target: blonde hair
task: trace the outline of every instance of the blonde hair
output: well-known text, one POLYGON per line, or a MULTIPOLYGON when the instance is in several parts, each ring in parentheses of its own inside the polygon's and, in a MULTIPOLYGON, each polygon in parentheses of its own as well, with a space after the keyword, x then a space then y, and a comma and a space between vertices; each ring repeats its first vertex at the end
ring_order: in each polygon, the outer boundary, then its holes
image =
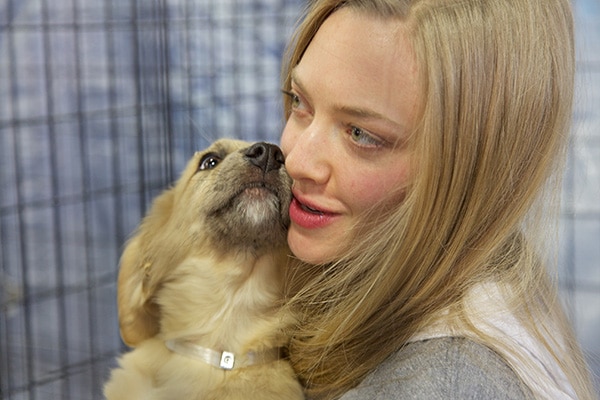
MULTIPOLYGON (((481 282, 495 282, 505 289, 507 302, 523 327, 551 354, 582 400, 595 398, 588 370, 571 328, 563 314, 555 281, 548 275, 548 248, 557 237, 547 234, 548 222, 556 221, 561 173, 570 129, 574 74, 573 23, 568 0, 325 0, 313 2, 292 41, 282 76, 284 89, 290 90, 291 73, 324 20, 341 6, 382 18, 395 19, 407 26, 424 84, 420 121, 411 141, 418 163, 407 197, 393 212, 381 216, 376 206, 355 229, 356 239, 348 244, 347 256, 330 266, 297 265, 290 267, 290 309, 300 314, 300 322, 292 334, 289 357, 311 396, 333 399, 357 384, 384 359, 407 343, 417 332, 437 322, 441 313, 470 337, 496 350, 510 363, 511 349, 470 323, 466 313, 465 297, 481 282)), ((283 103, 287 115, 291 107, 287 95, 283 103)))

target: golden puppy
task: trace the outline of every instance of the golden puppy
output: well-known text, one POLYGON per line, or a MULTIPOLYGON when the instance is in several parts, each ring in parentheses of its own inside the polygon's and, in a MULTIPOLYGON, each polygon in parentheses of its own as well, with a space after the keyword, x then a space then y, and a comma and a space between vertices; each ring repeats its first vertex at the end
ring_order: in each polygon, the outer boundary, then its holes
POLYGON ((109 400, 166 399, 246 399, 302 399, 302 391, 289 365, 281 354, 287 340, 283 330, 293 321, 279 313, 283 275, 287 254, 286 234, 290 199, 290 180, 283 166, 283 156, 278 147, 264 143, 251 144, 239 141, 219 140, 203 152, 196 153, 174 187, 158 197, 133 238, 128 243, 122 256, 118 284, 118 304, 121 335, 124 342, 136 348, 119 359, 120 368, 113 370, 103 392, 109 400))

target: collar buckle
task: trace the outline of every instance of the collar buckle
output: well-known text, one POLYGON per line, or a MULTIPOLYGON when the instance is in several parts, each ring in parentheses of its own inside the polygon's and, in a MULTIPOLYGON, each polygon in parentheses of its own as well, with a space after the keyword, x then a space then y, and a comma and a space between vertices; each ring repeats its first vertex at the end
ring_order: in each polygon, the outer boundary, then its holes
POLYGON ((234 368, 235 360, 235 356, 232 352, 223 351, 221 355, 219 366, 222 369, 227 370, 231 370, 234 368))

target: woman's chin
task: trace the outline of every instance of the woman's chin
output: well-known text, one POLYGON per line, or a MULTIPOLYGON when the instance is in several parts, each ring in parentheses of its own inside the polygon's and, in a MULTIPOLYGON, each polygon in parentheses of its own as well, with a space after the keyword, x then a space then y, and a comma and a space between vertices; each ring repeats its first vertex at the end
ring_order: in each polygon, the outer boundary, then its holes
POLYGON ((311 264, 324 264, 329 263, 335 260, 339 257, 338 245, 342 242, 341 238, 329 237, 315 237, 315 235, 310 235, 296 228, 292 222, 289 229, 287 238, 289 247, 294 256, 304 262, 311 264))

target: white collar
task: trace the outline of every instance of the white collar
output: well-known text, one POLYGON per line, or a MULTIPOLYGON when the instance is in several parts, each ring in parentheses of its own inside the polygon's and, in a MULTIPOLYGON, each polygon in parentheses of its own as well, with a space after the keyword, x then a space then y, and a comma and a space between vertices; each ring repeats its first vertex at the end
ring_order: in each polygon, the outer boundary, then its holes
MULTIPOLYGON (((471 324, 479 331, 494 338, 498 341, 503 343, 503 347, 494 347, 494 350, 504 356, 512 368, 538 397, 550 399, 575 399, 576 396, 572 385, 550 352, 526 330, 512 313, 502 292, 496 283, 483 283, 470 290, 466 298, 467 316, 471 324)), ((441 337, 465 337, 477 340, 478 338, 469 327, 448 321, 447 313, 443 312, 440 320, 414 335, 408 342, 412 342, 441 337)), ((546 319, 537 323, 545 326, 548 332, 558 331, 550 320, 546 319)), ((564 345, 561 340, 557 338, 557 342, 564 345)))
POLYGON ((236 354, 226 351, 219 351, 204 347, 197 344, 189 338, 182 337, 166 340, 165 343, 166 347, 175 353, 202 361, 212 366, 225 370, 229 370, 263 364, 266 364, 283 358, 283 347, 275 347, 256 352, 252 351, 242 354, 236 354))

